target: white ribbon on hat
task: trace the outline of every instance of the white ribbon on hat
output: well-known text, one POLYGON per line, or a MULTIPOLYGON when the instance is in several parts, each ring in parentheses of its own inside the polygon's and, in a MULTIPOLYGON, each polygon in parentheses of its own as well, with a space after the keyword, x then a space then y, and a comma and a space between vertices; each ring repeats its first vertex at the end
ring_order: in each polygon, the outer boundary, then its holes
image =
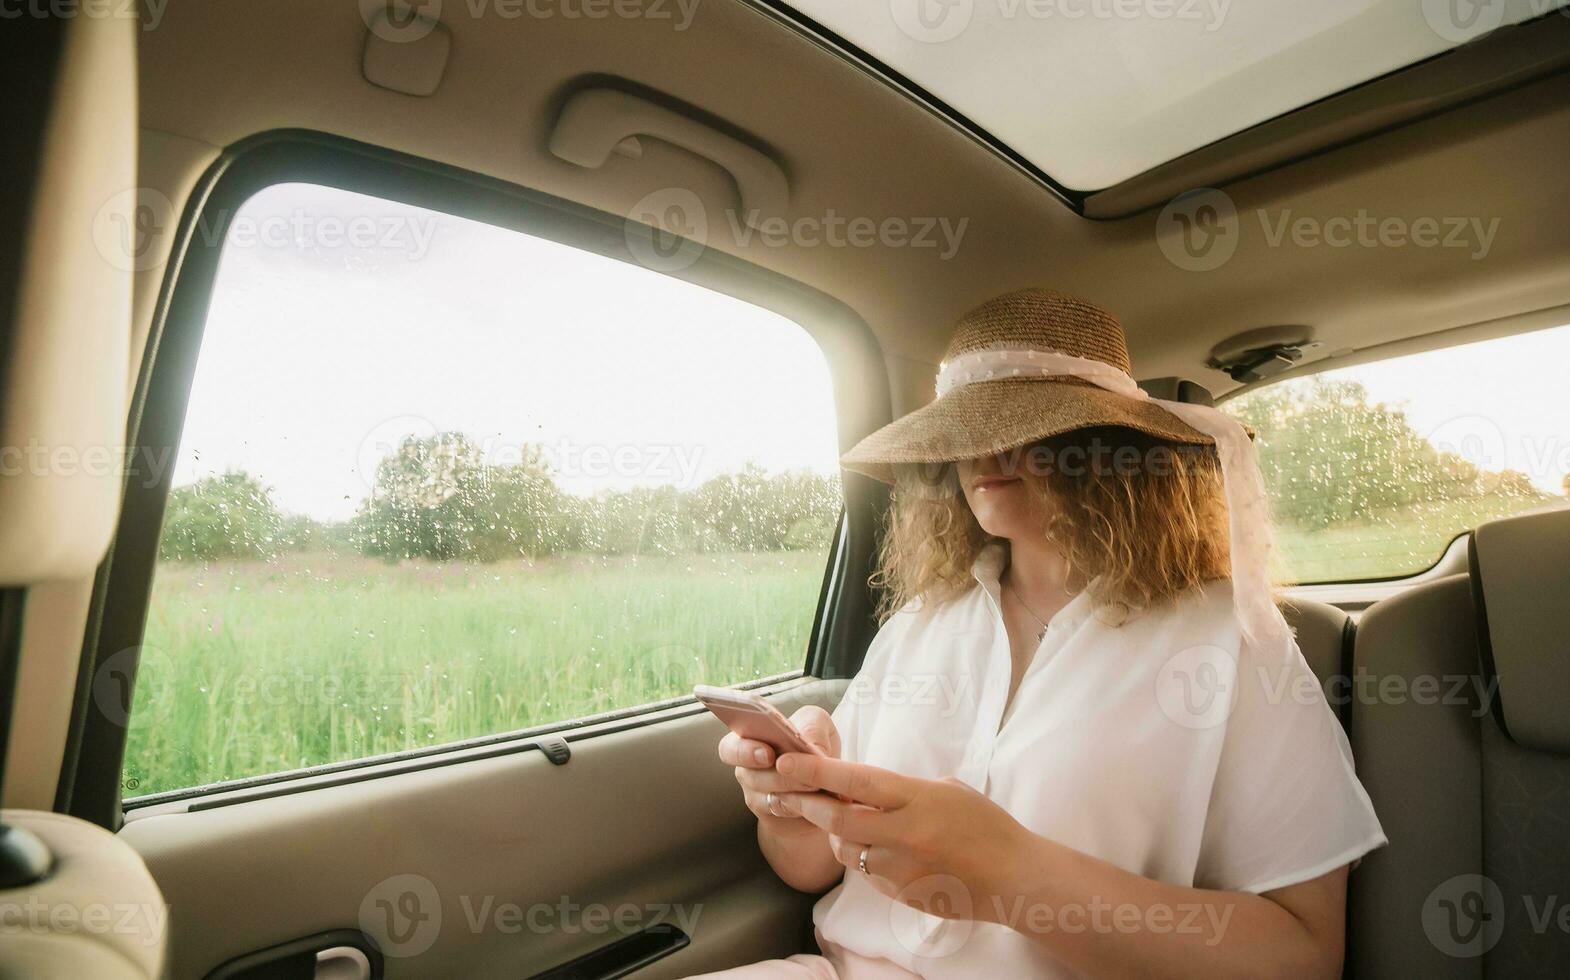
POLYGON ((1244 638, 1258 650, 1284 646, 1285 652, 1296 649, 1292 633, 1274 600, 1270 584, 1270 565, 1274 547, 1266 493, 1251 438, 1240 423, 1213 407, 1152 398, 1124 371, 1108 363, 1052 350, 994 348, 972 351, 942 365, 935 385, 939 397, 958 387, 981 382, 1012 379, 1033 380, 1069 376, 1086 380, 1104 389, 1129 398, 1154 404, 1214 440, 1222 471, 1228 516, 1234 606, 1244 638))

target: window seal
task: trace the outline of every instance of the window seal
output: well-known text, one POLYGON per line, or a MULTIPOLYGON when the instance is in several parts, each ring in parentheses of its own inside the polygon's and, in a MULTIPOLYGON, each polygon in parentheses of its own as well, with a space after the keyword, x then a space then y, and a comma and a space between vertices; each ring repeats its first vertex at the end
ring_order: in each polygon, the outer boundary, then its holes
MULTIPOLYGON (((173 467, 148 464, 178 450, 196 362, 229 221, 255 193, 279 183, 312 183, 414 205, 514 230, 635 264, 629 243, 648 229, 617 216, 486 175, 337 136, 292 128, 258 134, 226 148, 198 182, 184 206, 162 282, 128 417, 126 474, 116 535, 95 577, 55 809, 115 830, 123 819, 122 768, 129 715, 94 708, 98 673, 111 670, 122 679, 130 708, 173 467)), ((799 325, 824 351, 835 395, 841 449, 890 420, 891 403, 881 349, 864 321, 844 303, 814 288, 716 249, 702 247, 693 265, 670 275, 776 312, 799 325)), ((804 658, 807 673, 860 658, 870 640, 870 590, 846 587, 855 577, 835 573, 836 588, 823 590, 804 658)), ((845 473, 845 520, 831 554, 840 562, 870 554, 877 524, 875 481, 845 473)), ((431 757, 454 750, 461 742, 432 747, 431 757)), ((552 729, 568 732, 575 724, 566 720, 552 729)), ((518 737, 514 733, 480 737, 495 740, 518 737)))

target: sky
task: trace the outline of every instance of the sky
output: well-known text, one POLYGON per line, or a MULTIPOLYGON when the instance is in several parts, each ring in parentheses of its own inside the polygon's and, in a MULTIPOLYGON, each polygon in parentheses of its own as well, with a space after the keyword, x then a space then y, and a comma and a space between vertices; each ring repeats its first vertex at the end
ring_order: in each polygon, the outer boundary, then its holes
POLYGON ((288 183, 259 192, 237 215, 222 257, 175 474, 176 486, 231 469, 243 469, 268 483, 280 508, 324 520, 347 519, 367 494, 377 461, 409 433, 463 431, 496 463, 516 461, 524 442, 543 446, 564 489, 582 495, 613 487, 666 484, 689 487, 752 461, 773 472, 794 469, 837 472, 837 436, 830 376, 819 347, 797 323, 739 300, 633 265, 493 226, 328 188, 288 183))
MULTIPOLYGON (((262 478, 282 509, 327 521, 348 518, 368 492, 377 462, 406 435, 461 430, 496 464, 516 461, 525 443, 542 447, 564 489, 580 494, 639 485, 691 486, 754 461, 770 471, 836 472, 837 438, 830 375, 820 349, 795 322, 747 303, 635 265, 493 226, 330 188, 285 183, 261 191, 237 214, 222 258, 175 474, 176 486, 235 468, 262 478)), ((1517 468, 1545 490, 1558 493, 1570 463, 1569 326, 1325 373, 1365 383, 1374 399, 1402 405, 1420 433, 1490 469, 1517 468)))

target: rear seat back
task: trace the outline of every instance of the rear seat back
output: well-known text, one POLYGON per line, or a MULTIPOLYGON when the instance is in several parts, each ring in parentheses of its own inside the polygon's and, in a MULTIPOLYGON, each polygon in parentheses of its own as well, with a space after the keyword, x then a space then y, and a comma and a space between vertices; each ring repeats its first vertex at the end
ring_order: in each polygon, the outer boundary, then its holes
POLYGON ((1354 647, 1354 677, 1369 676, 1351 702, 1350 730, 1358 771, 1392 843, 1367 857, 1350 879, 1347 975, 1356 980, 1570 976, 1570 713, 1570 511, 1553 511, 1493 522, 1478 528, 1471 545, 1473 571, 1426 584, 1369 608, 1358 625, 1354 647))
POLYGON ((1347 695, 1345 679, 1353 640, 1353 621, 1346 612, 1332 605, 1311 600, 1291 599, 1281 603, 1280 607, 1284 617, 1294 632, 1304 659, 1315 675, 1343 726, 1347 725, 1347 695))

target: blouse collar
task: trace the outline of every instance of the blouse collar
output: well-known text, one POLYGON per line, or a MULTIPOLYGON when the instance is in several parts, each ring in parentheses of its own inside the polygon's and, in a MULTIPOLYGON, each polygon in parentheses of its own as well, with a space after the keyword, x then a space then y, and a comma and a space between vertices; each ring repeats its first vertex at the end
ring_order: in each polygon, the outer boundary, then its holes
MULTIPOLYGON (((971 573, 993 605, 995 611, 1001 618, 1001 575, 1007 563, 1007 549, 1003 542, 994 539, 985 544, 972 564, 971 573)), ((1070 601, 1051 617, 1048 625, 1054 628, 1069 628, 1077 625, 1088 617, 1093 610, 1088 588, 1075 594, 1070 601)))

